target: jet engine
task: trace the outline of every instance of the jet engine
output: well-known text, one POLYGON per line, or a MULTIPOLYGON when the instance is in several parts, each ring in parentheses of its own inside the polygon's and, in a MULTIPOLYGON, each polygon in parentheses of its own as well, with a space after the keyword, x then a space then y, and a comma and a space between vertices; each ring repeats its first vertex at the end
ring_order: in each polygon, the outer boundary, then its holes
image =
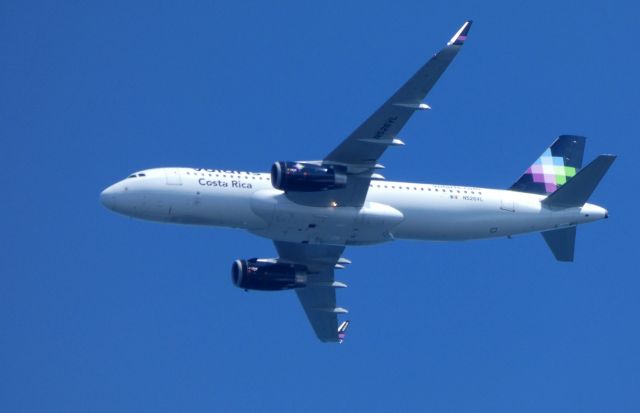
POLYGON ((306 268, 298 265, 281 263, 274 260, 253 258, 245 260, 238 259, 233 263, 231 272, 233 284, 240 288, 247 290, 254 290, 271 291, 284 290, 305 287, 307 279, 306 268))
POLYGON ((274 163, 271 169, 271 181, 274 188, 285 191, 302 192, 307 192, 322 191, 341 188, 345 187, 347 182, 346 168, 335 165, 319 165, 307 163, 284 161, 279 161, 274 163))

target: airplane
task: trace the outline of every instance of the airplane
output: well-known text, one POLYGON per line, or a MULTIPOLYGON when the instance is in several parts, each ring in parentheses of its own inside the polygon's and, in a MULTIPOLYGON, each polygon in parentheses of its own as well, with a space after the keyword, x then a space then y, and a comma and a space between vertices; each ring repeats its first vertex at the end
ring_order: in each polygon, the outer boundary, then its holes
POLYGON ((276 161, 269 172, 250 172, 202 168, 168 167, 139 171, 105 189, 100 196, 102 204, 113 211, 132 217, 159 222, 240 228, 274 241, 278 258, 238 259, 232 263, 231 278, 234 285, 242 289, 268 291, 295 290, 314 332, 322 342, 342 342, 349 322, 338 323, 338 317, 349 312, 336 304, 336 290, 348 285, 335 279, 335 271, 352 263, 341 255, 347 246, 362 246, 404 239, 451 241, 505 237, 539 231, 558 261, 573 261, 577 225, 609 217, 607 209, 586 202, 615 159, 615 155, 601 155, 582 169, 585 137, 568 135, 558 137, 509 189, 499 189, 420 183, 387 181, 379 172, 384 168, 378 161, 387 148, 404 145, 397 135, 414 112, 431 109, 423 100, 464 45, 472 22, 465 22, 445 46, 429 60, 361 125, 320 161, 276 161))

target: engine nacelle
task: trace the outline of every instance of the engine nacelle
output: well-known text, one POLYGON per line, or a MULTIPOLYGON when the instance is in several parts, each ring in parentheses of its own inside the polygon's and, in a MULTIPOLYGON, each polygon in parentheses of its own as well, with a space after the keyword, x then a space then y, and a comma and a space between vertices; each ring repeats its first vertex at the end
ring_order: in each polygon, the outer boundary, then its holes
POLYGON ((341 188, 345 187, 347 182, 346 168, 335 165, 318 165, 306 163, 283 161, 279 161, 274 163, 271 169, 271 181, 274 188, 285 191, 304 192, 322 191, 341 188))
POLYGON ((255 290, 272 291, 283 290, 306 287, 307 277, 304 267, 298 265, 281 263, 266 262, 253 258, 254 259, 242 260, 238 259, 233 263, 231 272, 233 284, 240 288, 247 290, 255 290))

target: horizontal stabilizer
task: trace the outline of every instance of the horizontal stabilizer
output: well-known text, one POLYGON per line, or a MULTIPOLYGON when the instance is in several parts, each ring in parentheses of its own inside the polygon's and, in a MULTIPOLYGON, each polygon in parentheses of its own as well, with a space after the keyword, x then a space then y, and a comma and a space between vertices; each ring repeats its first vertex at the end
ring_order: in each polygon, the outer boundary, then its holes
POLYGON ((564 208, 577 207, 585 204, 602 178, 616 158, 616 155, 600 155, 588 165, 582 169, 570 180, 542 201, 543 204, 550 207, 564 208))
POLYGON ((550 231, 542 232, 541 234, 557 260, 565 262, 572 262, 574 258, 576 231, 576 227, 569 227, 550 231))

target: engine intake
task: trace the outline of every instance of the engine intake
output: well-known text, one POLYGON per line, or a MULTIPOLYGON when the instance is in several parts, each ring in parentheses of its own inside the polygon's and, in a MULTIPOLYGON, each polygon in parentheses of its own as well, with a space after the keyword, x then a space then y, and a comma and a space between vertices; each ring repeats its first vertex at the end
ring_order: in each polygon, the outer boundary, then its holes
POLYGON ((271 169, 271 181, 274 188, 285 191, 304 192, 323 191, 342 188, 346 186, 347 180, 346 168, 335 165, 318 165, 306 163, 283 161, 279 161, 274 163, 271 169))
POLYGON ((233 262, 231 273, 233 284, 240 288, 247 290, 254 290, 271 291, 284 290, 305 287, 307 279, 305 268, 292 264, 265 262, 253 258, 246 260, 239 259, 233 262))

